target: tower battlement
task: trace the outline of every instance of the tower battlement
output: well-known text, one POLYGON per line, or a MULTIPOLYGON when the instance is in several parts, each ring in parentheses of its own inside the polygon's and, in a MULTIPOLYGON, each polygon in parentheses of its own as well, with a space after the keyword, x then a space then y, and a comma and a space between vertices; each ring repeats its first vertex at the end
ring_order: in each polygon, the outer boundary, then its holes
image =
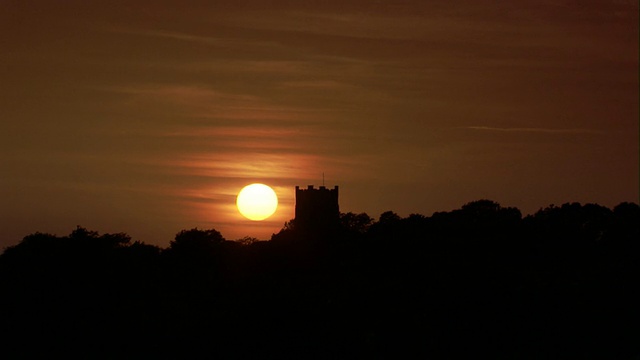
POLYGON ((296 186, 296 196, 295 217, 296 225, 303 229, 321 229, 334 227, 339 221, 339 204, 338 200, 339 192, 339 187, 335 186, 332 190, 322 186, 316 189, 313 185, 308 185, 306 189, 296 186))

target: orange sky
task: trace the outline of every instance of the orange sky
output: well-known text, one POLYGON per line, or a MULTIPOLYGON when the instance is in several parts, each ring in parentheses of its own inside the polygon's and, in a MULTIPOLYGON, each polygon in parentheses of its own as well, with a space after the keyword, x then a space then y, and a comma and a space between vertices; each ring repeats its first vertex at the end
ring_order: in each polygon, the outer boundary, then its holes
POLYGON ((294 186, 320 185, 324 171, 327 186, 340 185, 341 211, 365 212, 374 217, 389 209, 405 215, 455 209, 470 201, 485 197, 530 213, 550 204, 577 201, 613 206, 622 201, 638 201, 638 1, 459 1, 447 2, 407 1, 197 1, 187 4, 176 1, 3 1, 0 5, 0 218, 0 246, 13 244, 34 231, 67 234, 78 224, 100 232, 126 232, 138 240, 165 246, 180 229, 214 227, 230 240, 246 236, 268 238, 293 216, 294 186), (235 209, 235 195, 244 185, 258 181, 275 187, 282 205, 270 220, 258 223, 244 219, 235 209))

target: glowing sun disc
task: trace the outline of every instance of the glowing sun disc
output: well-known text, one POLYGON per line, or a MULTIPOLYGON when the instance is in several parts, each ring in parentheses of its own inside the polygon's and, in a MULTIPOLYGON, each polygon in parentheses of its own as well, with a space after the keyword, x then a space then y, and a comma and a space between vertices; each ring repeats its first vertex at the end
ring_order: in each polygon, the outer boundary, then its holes
POLYGON ((246 186, 240 191, 237 197, 236 203, 239 211, 242 215, 251 220, 258 221, 263 220, 271 216, 276 211, 278 204, 277 196, 274 190, 270 187, 263 184, 256 183, 246 186))

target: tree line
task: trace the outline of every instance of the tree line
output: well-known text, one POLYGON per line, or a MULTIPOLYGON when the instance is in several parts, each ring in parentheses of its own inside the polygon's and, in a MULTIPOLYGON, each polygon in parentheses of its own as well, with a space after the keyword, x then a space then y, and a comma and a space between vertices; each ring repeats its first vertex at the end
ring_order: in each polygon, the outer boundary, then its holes
POLYGON ((365 356, 387 358, 426 356, 446 358, 486 354, 506 358, 632 358, 640 353, 640 308, 640 206, 624 202, 611 209, 595 204, 569 203, 545 208, 523 218, 519 209, 480 199, 452 211, 402 217, 388 210, 375 220, 365 213, 343 213, 335 227, 301 228, 291 219, 269 242, 248 238, 230 242, 214 229, 181 230, 165 249, 133 240, 126 233, 102 234, 79 226, 66 236, 37 233, 27 235, 18 244, 6 248, 0 257, 0 294, 2 353, 24 355, 64 353, 95 357, 207 354, 227 358, 349 358, 365 356))

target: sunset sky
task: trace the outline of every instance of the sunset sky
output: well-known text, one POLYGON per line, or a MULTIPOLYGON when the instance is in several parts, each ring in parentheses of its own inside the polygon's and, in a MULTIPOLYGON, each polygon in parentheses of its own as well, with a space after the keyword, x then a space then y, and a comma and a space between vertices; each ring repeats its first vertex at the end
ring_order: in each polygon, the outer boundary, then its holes
POLYGON ((101 232, 126 232, 135 239, 165 247, 180 229, 217 228, 228 240, 248 236, 267 239, 294 216, 294 186, 321 185, 324 171, 326 186, 340 185, 340 211, 365 212, 375 218, 390 209, 403 216, 453 210, 470 201, 486 198, 532 213, 551 204, 595 202, 610 207, 624 201, 638 202, 639 176, 638 1, 420 1, 261 1, 3 1, 0 7, 0 247, 17 243, 23 236, 37 231, 65 235, 79 225, 101 232), (275 216, 258 223, 243 218, 234 206, 238 190, 255 181, 274 187, 281 202, 275 216))

